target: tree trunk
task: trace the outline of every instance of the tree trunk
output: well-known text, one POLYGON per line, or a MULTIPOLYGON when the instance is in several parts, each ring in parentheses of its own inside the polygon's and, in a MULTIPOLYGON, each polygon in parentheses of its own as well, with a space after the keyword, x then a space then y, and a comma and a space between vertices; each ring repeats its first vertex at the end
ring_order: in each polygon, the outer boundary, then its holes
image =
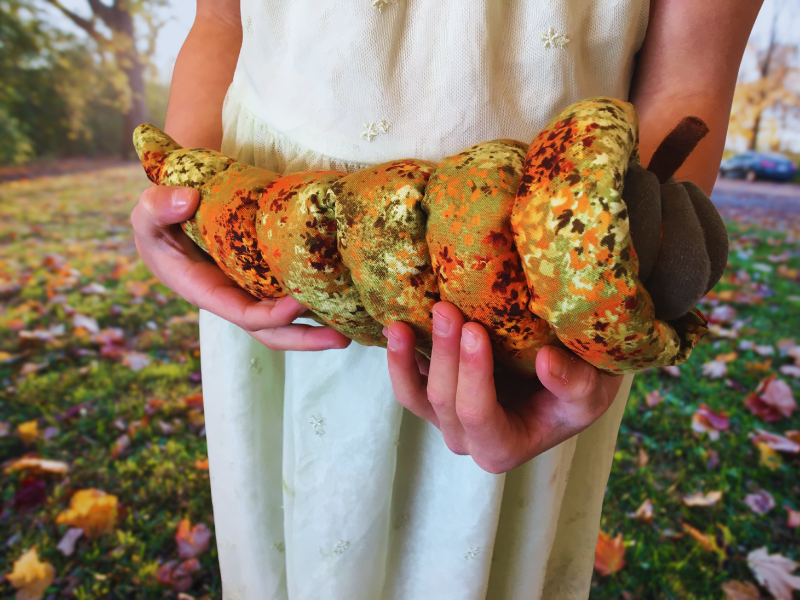
POLYGON ((133 155, 132 136, 133 130, 140 124, 146 122, 148 117, 146 105, 144 71, 145 67, 136 48, 132 14, 126 11, 117 11, 116 33, 118 38, 118 48, 115 53, 117 62, 127 79, 130 95, 130 100, 127 111, 123 113, 122 136, 120 147, 120 153, 124 158, 133 155))
POLYGON ((757 150, 757 140, 761 125, 762 116, 762 112, 760 109, 754 121, 752 129, 752 136, 750 141, 748 145, 748 150, 757 150))

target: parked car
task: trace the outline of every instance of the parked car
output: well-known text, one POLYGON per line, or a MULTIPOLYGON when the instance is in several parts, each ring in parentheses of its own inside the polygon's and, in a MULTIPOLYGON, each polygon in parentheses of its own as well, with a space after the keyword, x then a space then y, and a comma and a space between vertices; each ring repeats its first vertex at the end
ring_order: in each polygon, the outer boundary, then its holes
POLYGON ((797 165, 781 154, 752 151, 748 151, 722 161, 720 168, 720 173, 723 177, 741 179, 752 181, 759 179, 778 181, 788 181, 794 178, 797 172, 797 165))

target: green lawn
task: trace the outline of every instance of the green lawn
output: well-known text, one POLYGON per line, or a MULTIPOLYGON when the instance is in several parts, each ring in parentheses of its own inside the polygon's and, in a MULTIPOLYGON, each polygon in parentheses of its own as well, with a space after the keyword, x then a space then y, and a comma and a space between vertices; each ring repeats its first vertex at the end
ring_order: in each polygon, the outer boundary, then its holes
MULTIPOLYGON (((181 518, 213 528, 202 418, 195 395, 200 392, 196 310, 155 281, 136 255, 127 218, 146 180, 137 166, 0 184, 0 461, 8 462, 28 454, 69 463, 67 474, 16 471, 3 477, 0 544, 5 574, 22 554, 35 545, 39 558, 55 567, 55 578, 44 595, 71 589, 75 598, 159 598, 178 595, 171 585, 158 582, 158 566, 179 559, 175 536, 181 518), (70 557, 55 548, 69 527, 55 522, 77 490, 98 489, 118 497, 117 517, 113 532, 90 539, 80 537, 70 557), (36 420, 37 437, 26 447, 18 433, 18 425, 36 420)), ((756 582, 745 557, 758 547, 799 560, 797 532, 788 526, 785 505, 800 510, 798 458, 783 452, 777 470, 760 464, 760 452, 747 436, 758 427, 776 433, 800 429, 800 413, 770 424, 752 414, 743 401, 763 379, 793 360, 781 354, 776 343, 794 335, 800 343, 800 296, 798 239, 800 224, 780 220, 781 232, 767 230, 776 224, 747 221, 731 225, 731 264, 714 302, 737 309, 738 315, 719 325, 718 335, 708 335, 677 378, 660 370, 637 375, 627 409, 605 504, 602 529, 613 536, 623 534, 626 565, 614 575, 594 575, 592 598, 724 598, 720 585, 731 579, 756 582), (729 414, 730 426, 716 441, 692 431, 692 415, 701 404, 729 414), (743 499, 761 488, 773 494, 776 506, 762 515, 754 514, 743 499), (683 495, 721 490, 723 498, 710 507, 687 507, 683 495), (702 375, 703 364, 731 352, 727 375, 716 379, 702 375), (718 550, 709 550, 684 531, 684 523, 713 538, 718 550), (653 523, 630 517, 647 498, 654 506, 653 523), (772 357, 739 347, 743 341, 774 348, 772 357), (644 402, 645 395, 657 389, 665 399, 652 409, 644 402)), ((188 591, 195 598, 221 596, 214 538, 209 549, 201 554, 188 591)), ((798 396, 800 380, 781 374, 798 396)), ((9 597, 13 586, 4 579, 0 590, 9 597)), ((708 302, 701 307, 708 315, 714 307, 708 302)))

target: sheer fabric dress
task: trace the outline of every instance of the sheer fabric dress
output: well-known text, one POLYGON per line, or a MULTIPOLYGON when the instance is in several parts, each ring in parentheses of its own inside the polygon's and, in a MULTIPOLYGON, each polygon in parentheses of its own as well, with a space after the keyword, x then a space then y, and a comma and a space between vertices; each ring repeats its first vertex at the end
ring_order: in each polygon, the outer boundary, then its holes
MULTIPOLYGON (((467 457, 450 454, 437 429, 404 410, 393 398, 384 349, 353 344, 347 349, 311 353, 270 351, 231 324, 203 311, 200 320, 203 381, 214 516, 225 599, 232 600, 458 600, 587 599, 602 505, 618 430, 632 378, 627 375, 612 408, 587 430, 505 475, 486 474, 467 457)), ((293 0, 242 0, 243 48, 225 104, 223 151, 249 163, 285 174, 305 170, 351 171, 393 159, 409 157, 437 161, 482 141, 508 137, 529 143, 555 113, 581 98, 604 95, 627 99, 635 55, 644 39, 649 13, 649 0, 293 0)))

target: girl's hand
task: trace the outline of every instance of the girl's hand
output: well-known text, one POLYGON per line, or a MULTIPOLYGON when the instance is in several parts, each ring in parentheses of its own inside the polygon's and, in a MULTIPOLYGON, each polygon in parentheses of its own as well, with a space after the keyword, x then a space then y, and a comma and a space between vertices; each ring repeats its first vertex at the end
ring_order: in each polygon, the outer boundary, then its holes
POLYGON ((137 250, 147 266, 162 283, 191 303, 239 326, 264 345, 273 350, 318 350, 347 347, 351 340, 329 327, 290 324, 305 312, 306 308, 289 296, 277 300, 258 300, 239 287, 223 273, 215 263, 187 237, 178 224, 193 216, 199 201, 199 193, 192 188, 152 186, 143 192, 131 216, 137 250))
POLYGON ((430 363, 415 352, 413 330, 404 323, 394 323, 383 331, 388 339, 388 364, 395 395, 401 405, 440 428, 449 449, 458 455, 470 454, 478 466, 491 473, 501 473, 511 470, 587 428, 609 408, 621 385, 622 377, 604 374, 568 351, 552 346, 546 347, 537 354, 536 368, 539 381, 509 376, 495 382, 492 350, 486 329, 476 323, 465 323, 460 311, 451 303, 441 302, 434 306, 433 351, 430 363))

